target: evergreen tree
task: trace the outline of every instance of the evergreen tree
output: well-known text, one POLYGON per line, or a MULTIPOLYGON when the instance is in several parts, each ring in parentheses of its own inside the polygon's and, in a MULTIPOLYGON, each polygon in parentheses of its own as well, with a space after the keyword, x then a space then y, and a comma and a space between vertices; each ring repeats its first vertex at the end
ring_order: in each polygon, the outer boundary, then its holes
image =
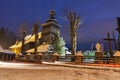
POLYGON ((17 38, 14 32, 9 31, 7 28, 0 27, 0 46, 2 46, 2 48, 7 49, 12 45, 14 44, 17 39, 17 38))
POLYGON ((59 31, 56 35, 57 38, 56 39, 53 44, 54 51, 55 51, 60 55, 64 55, 65 53, 65 42, 62 37, 61 38, 59 31))

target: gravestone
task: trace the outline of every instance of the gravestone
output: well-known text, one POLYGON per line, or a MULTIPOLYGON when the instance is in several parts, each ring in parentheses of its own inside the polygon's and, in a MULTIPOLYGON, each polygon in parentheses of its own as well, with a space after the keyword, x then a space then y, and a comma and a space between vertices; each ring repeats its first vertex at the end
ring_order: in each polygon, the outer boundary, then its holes
POLYGON ((42 60, 42 53, 38 53, 37 55, 37 59, 40 60, 42 60))
POLYGON ((57 52, 56 51, 53 55, 53 62, 57 61, 58 60, 58 56, 59 56, 57 52))
POLYGON ((26 60, 29 60, 31 56, 30 52, 29 54, 28 52, 26 55, 26 60))

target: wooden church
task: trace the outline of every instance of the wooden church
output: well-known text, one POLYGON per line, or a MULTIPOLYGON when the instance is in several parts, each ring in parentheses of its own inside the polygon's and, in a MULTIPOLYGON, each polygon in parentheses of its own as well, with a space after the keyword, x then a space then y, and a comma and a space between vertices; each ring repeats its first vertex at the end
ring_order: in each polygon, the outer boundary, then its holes
MULTIPOLYGON (((50 15, 48 20, 43 24, 42 25, 42 31, 40 32, 38 32, 38 41, 39 41, 37 45, 37 52, 47 52, 48 50, 54 42, 55 41, 57 37, 57 33, 60 32, 60 27, 62 26, 60 26, 55 18, 56 13, 55 12, 54 10, 50 10, 50 14, 49 12, 50 15)), ((30 34, 29 36, 28 34, 25 38, 24 47, 25 53, 34 53, 35 45, 35 33, 34 35, 30 34)), ((13 52, 17 55, 21 54, 22 45, 22 41, 15 41, 17 42, 13 45, 9 47, 13 52)))

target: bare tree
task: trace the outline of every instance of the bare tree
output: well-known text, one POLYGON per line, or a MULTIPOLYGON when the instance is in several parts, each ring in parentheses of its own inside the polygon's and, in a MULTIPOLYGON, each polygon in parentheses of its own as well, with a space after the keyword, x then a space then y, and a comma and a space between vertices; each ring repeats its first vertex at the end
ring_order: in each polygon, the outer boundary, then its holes
POLYGON ((19 38, 22 39, 23 39, 23 34, 24 32, 28 32, 28 27, 26 22, 23 22, 18 28, 18 32, 17 33, 19 38))
MULTIPOLYGON (((76 32, 79 26, 80 22, 80 17, 76 15, 76 12, 66 12, 65 10, 65 13, 67 17, 67 18, 70 22, 70 29, 71 39, 71 43, 72 47, 71 45, 72 53, 73 57, 76 53, 77 39, 76 40, 77 36, 76 38, 76 32)), ((74 61, 74 60, 75 59, 71 60, 74 61)))
POLYGON ((39 26, 36 22, 33 26, 32 30, 32 34, 35 34, 35 49, 34 47, 35 59, 37 55, 37 51, 38 41, 37 43, 38 37, 39 26))
POLYGON ((27 31, 28 33, 28 28, 26 22, 25 22, 21 24, 18 29, 19 34, 18 35, 21 40, 22 38, 22 47, 21 52, 24 56, 25 52, 25 38, 27 31))

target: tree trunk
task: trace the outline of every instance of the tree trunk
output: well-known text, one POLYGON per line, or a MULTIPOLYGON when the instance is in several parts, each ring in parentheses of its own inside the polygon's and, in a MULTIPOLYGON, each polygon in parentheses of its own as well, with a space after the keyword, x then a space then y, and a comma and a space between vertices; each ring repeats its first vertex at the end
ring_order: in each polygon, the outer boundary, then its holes
POLYGON ((74 26, 74 24, 75 20, 73 20, 77 18, 73 18, 77 16, 73 16, 71 12, 70 11, 69 18, 70 16, 70 24, 71 36, 71 54, 72 52, 71 56, 72 54, 71 61, 75 61, 75 57, 76 49, 76 32, 74 26))
POLYGON ((35 36, 35 47, 34 51, 35 55, 35 59, 37 56, 37 48, 38 44, 37 46, 38 42, 37 44, 38 36, 38 28, 39 28, 38 24, 35 24, 34 27, 34 31, 33 29, 35 36))
POLYGON ((35 57, 36 59, 37 53, 37 43, 38 37, 38 33, 35 33, 35 50, 34 48, 35 57))
POLYGON ((71 61, 75 61, 76 48, 76 32, 74 32, 72 36, 72 57, 71 61))
POLYGON ((115 49, 118 50, 118 48, 115 36, 114 31, 113 32, 113 37, 114 41, 115 49))
POLYGON ((76 32, 74 32, 73 39, 73 55, 77 54, 76 53, 76 32))
POLYGON ((118 49, 120 52, 120 34, 118 34, 118 49))
POLYGON ((25 44, 25 36, 26 32, 24 30, 23 34, 22 43, 22 47, 21 52, 24 56, 25 54, 25 46, 24 48, 25 44))

